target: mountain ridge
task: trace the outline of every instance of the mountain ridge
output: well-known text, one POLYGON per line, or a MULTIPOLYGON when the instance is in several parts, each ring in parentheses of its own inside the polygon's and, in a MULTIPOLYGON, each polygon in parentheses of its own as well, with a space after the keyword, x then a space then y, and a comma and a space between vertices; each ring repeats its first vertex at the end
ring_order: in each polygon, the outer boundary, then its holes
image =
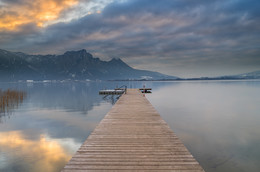
POLYGON ((0 81, 34 80, 102 80, 130 80, 151 79, 155 80, 162 79, 177 79, 178 77, 166 75, 156 72, 151 71, 134 69, 124 62, 119 58, 114 58, 109 61, 103 61, 98 58, 94 58, 92 54, 88 52, 84 49, 76 51, 68 51, 61 55, 33 55, 27 54, 20 52, 12 52, 0 49, 0 81))
POLYGON ((37 81, 48 80, 159 80, 163 81, 180 80, 227 80, 260 79, 260 70, 252 72, 235 75, 229 75, 214 77, 186 78, 181 78, 174 76, 165 75, 157 72, 135 69, 128 65, 121 58, 113 58, 108 61, 103 61, 98 58, 96 58, 90 53, 83 49, 76 51, 67 51, 63 54, 59 55, 32 55, 19 52, 12 52, 0 49, 0 81, 39 80, 37 81))

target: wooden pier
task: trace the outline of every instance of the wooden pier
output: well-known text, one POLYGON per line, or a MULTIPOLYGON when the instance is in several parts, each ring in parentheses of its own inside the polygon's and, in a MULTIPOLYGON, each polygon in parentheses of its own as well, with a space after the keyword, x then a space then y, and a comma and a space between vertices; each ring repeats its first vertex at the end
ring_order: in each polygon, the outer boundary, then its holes
POLYGON ((64 168, 62 172, 75 171, 155 171, 198 172, 204 171, 197 161, 193 157, 190 153, 154 108, 138 89, 127 89, 127 93, 122 95, 117 102, 107 114, 64 168))

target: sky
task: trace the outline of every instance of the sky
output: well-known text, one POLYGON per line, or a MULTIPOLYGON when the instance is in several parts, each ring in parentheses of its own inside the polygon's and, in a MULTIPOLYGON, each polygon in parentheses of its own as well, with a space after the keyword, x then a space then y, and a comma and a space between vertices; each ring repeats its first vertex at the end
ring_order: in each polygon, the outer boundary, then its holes
POLYGON ((181 77, 219 76, 228 74, 237 74, 260 70, 260 0, 254 0, 32 0, 0 0, 0 49, 31 54, 62 54, 67 51, 84 49, 103 60, 109 60, 113 58, 120 58, 134 68, 156 71, 166 74, 181 77))

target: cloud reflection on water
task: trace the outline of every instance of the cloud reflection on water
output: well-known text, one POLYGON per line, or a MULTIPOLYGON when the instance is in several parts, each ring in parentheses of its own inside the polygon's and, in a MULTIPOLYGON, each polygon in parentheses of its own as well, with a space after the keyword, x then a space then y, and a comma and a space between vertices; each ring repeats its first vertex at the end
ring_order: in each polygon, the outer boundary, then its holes
MULTIPOLYGON (((21 106, 13 112, 14 116, 0 125, 0 171, 12 172, 21 171, 60 171, 72 156, 111 107, 112 105, 104 101, 98 94, 99 89, 109 85, 105 83, 91 82, 83 83, 70 82, 66 83, 34 83, 29 85, 26 83, 1 83, 0 87, 3 90, 13 89, 11 90, 25 90, 28 96, 21 106)), ((112 88, 115 86, 112 83, 112 88)))
POLYGON ((8 152, 7 156, 2 159, 6 159, 5 166, 12 165, 11 169, 18 168, 20 172, 24 170, 29 171, 47 171, 49 172, 57 170, 58 165, 61 169, 64 164, 71 158, 71 154, 65 150, 59 142, 55 140, 50 139, 47 135, 43 134, 36 140, 31 140, 27 138, 21 131, 12 131, 8 132, 0 132, 0 152, 3 152, 3 155, 5 155, 4 152, 8 152), (19 166, 20 163, 16 164, 18 166, 13 168, 13 163, 18 157, 22 162, 27 164, 25 170, 23 165, 19 166), (15 156, 17 158, 11 158, 15 156))

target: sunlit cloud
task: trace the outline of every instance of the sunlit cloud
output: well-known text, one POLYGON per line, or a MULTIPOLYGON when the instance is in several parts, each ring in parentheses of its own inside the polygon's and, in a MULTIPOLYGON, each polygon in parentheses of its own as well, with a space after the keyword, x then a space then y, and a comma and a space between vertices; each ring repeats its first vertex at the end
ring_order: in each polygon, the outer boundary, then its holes
POLYGON ((31 23, 33 23, 40 27, 43 27, 47 22, 52 21, 58 19, 58 18, 62 11, 71 7, 77 4, 79 0, 36 0, 32 1, 28 0, 24 0, 19 3, 11 3, 7 1, 3 4, 1 5, 2 7, 0 10, 0 30, 16 30, 19 26, 31 23))
POLYGON ((0 2, 0 31, 6 30, 9 31, 15 31, 19 30, 19 26, 25 25, 31 23, 32 23, 39 27, 45 27, 56 23, 63 22, 68 22, 74 19, 78 19, 87 15, 96 14, 100 14, 105 7, 109 4, 115 2, 125 2, 122 0, 62 0, 36 0, 32 1, 28 0, 3 0, 3 2, 0 2))
MULTIPOLYGON (((52 171, 57 170, 57 164, 58 164, 62 167, 71 157, 71 155, 65 151, 58 141, 53 140, 49 139, 46 135, 41 135, 39 139, 37 140, 30 140, 25 137, 20 131, 13 131, 11 132, 4 132, 0 133, 0 146, 3 150, 8 152, 15 153, 15 156, 20 156, 24 161, 33 161, 31 169, 33 170, 31 171, 41 171, 41 169, 45 171, 52 171), (9 150, 19 149, 19 151, 11 151, 9 150), (34 157, 30 159, 28 158, 22 158, 23 157, 34 157)), ((11 156, 13 155, 8 155, 11 156)))
POLYGON ((101 14, 104 8, 106 8, 107 5, 114 3, 122 3, 126 1, 127 0, 78 0, 78 4, 76 5, 75 5, 67 10, 65 10, 57 20, 51 21, 47 23, 49 25, 54 24, 60 22, 69 22, 73 20, 79 19, 85 16, 90 15, 97 14, 101 14))

